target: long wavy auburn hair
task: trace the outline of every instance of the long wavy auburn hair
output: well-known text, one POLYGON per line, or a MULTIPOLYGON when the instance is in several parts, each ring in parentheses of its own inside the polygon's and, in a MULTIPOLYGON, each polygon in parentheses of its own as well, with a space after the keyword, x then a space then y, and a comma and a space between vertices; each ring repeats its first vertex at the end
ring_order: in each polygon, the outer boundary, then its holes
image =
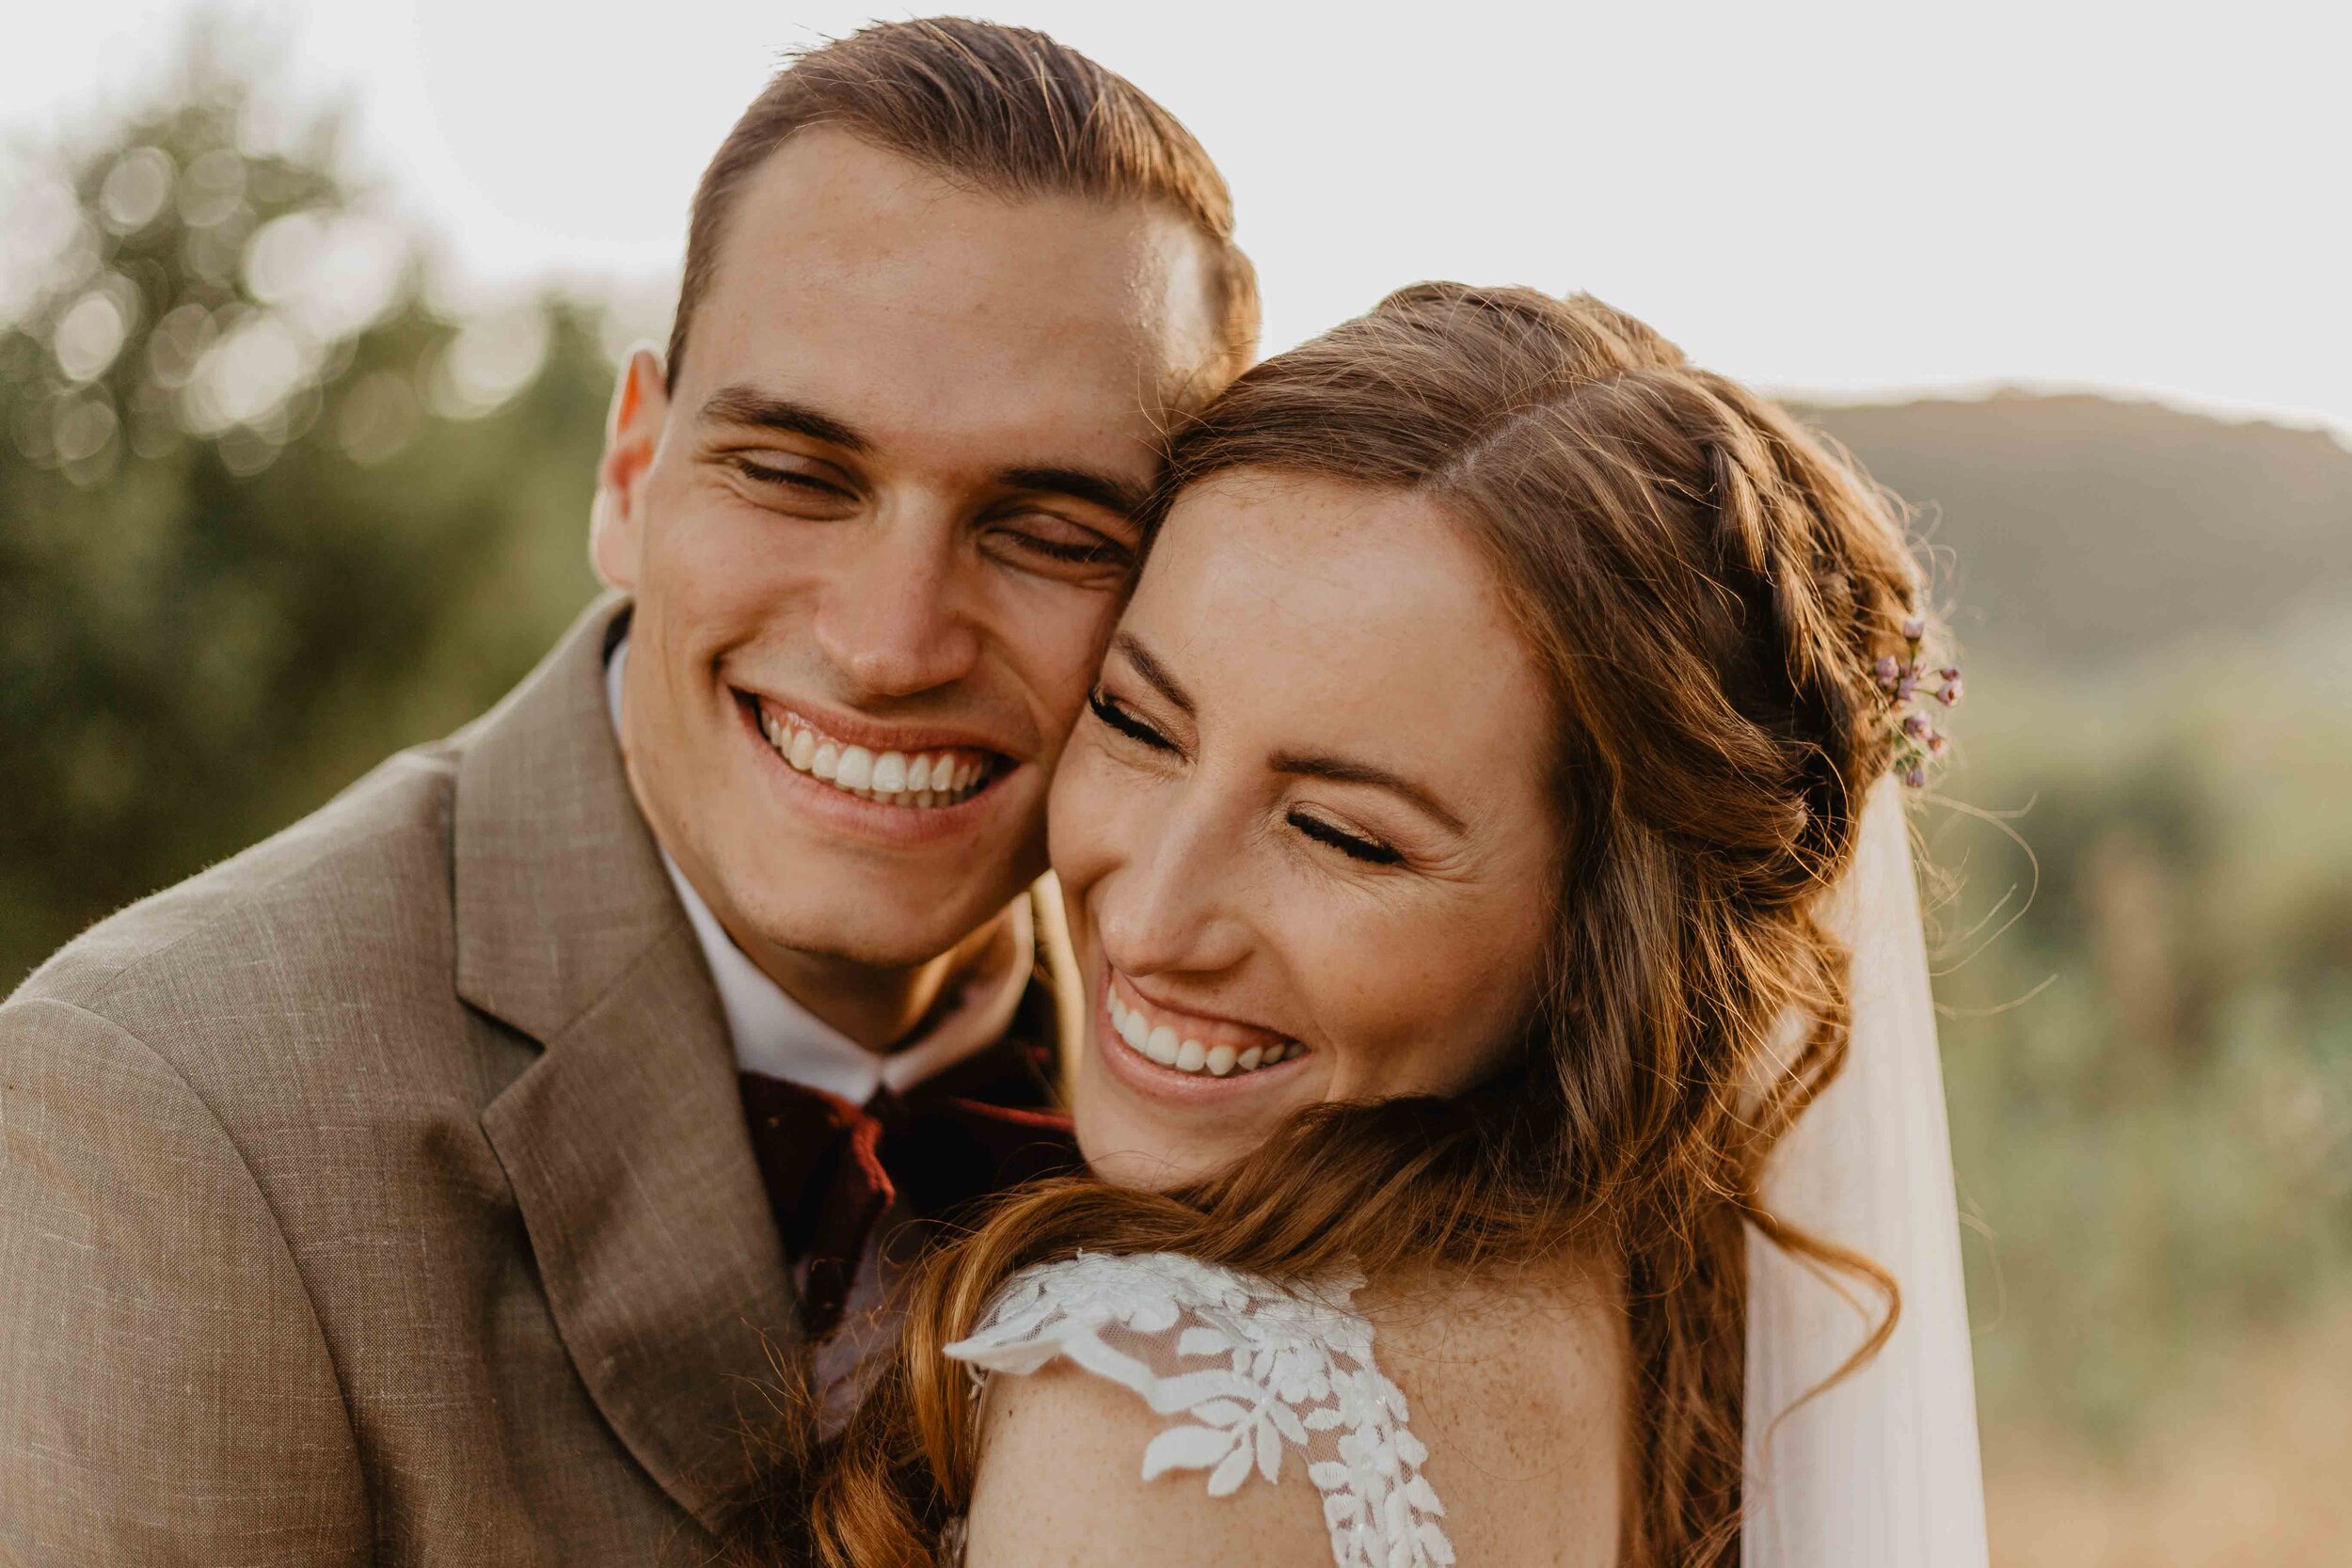
POLYGON ((1883 1345, 1899 1307, 1894 1280, 1869 1261, 1781 1223, 1758 1197, 1772 1147, 1843 1062, 1849 953, 1820 920, 1820 896, 1851 860, 1863 800, 1894 748, 1874 660, 1903 653, 1923 590, 1893 503, 1769 401, 1700 369, 1644 325, 1590 298, 1427 283, 1394 293, 1371 313, 1251 370, 1177 431, 1148 525, 1204 479, 1248 469, 1311 476, 1425 497, 1483 547, 1550 689, 1556 808, 1564 830, 1548 962, 1533 980, 1522 1038, 1498 1075, 1462 1097, 1325 1104, 1299 1115, 1248 1159, 1185 1190, 1154 1194, 1076 1178, 1017 1192, 915 1271, 898 1339, 838 1444, 821 1454, 804 1433, 764 1494, 769 1561, 803 1560, 834 1568, 907 1568, 934 1562, 943 1528, 967 1507, 977 1463, 977 1406, 966 1370, 943 1356, 1015 1271, 1078 1252, 1175 1251, 1283 1281, 1357 1266, 1372 1277, 1435 1265, 1470 1270, 1576 1252, 1617 1266, 1629 1319, 1628 1563, 1734 1564, 1740 1523, 1747 1230, 1877 1291, 1884 1306, 1848 1368, 1883 1345))

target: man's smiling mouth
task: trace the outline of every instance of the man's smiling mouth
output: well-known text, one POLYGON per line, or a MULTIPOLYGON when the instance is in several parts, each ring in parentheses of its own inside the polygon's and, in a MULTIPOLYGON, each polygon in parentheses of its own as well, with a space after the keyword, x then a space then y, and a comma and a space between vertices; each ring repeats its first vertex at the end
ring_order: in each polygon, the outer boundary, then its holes
POLYGON ((830 735, 803 716, 755 698, 756 725, 775 753, 797 771, 841 793, 882 804, 917 809, 935 809, 960 804, 980 792, 1001 770, 1002 758, 985 751, 964 748, 930 748, 918 751, 875 750, 830 735))

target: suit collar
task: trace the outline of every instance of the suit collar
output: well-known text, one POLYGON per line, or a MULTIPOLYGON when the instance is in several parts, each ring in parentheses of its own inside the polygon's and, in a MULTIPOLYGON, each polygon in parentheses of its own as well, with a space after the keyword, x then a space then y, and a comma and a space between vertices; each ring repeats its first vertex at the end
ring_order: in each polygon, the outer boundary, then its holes
POLYGON ((768 1339, 796 1333, 793 1292, 743 1120, 733 1057, 711 981, 628 785, 604 706, 603 657, 628 610, 611 599, 593 608, 534 673, 463 739, 453 826, 458 991, 468 1003, 540 1043, 541 1054, 488 1104, 481 1119, 519 1206, 548 1301, 575 1368, 614 1433, 679 1505, 714 1530, 743 1475, 739 1396, 769 1372, 768 1339))
POLYGON ((627 627, 628 604, 611 596, 591 607, 541 665, 462 738, 453 830, 458 992, 464 1000, 545 1043, 583 1013, 652 943, 685 922, 661 869, 659 849, 637 806, 604 707, 603 669, 606 651, 627 627))

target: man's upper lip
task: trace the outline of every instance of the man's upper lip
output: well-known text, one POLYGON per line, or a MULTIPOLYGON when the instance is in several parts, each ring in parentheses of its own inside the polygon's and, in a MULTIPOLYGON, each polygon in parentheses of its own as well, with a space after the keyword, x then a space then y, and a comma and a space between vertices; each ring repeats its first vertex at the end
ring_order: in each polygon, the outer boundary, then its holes
POLYGON ((987 752, 1009 757, 1013 754, 1001 739, 972 729, 940 724, 905 724, 883 721, 834 707, 736 686, 737 692, 751 698, 779 719, 794 714, 834 738, 879 752, 893 751, 908 752, 956 749, 987 752))
POLYGON ((1289 1039, 1294 1037, 1258 1022, 1208 1011, 1188 1004, 1164 998, 1140 984, 1130 974, 1112 966, 1120 980, 1152 1007, 1167 1013, 1186 1016, 1205 1022, 1289 1039))

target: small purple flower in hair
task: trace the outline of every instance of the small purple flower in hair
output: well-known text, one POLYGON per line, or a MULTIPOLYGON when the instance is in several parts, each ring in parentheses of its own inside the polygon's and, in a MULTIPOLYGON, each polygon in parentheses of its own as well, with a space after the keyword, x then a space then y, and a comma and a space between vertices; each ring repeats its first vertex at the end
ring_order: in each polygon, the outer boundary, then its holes
POLYGON ((1901 632, 1906 641, 1915 643, 1924 637, 1926 626, 1924 618, 1915 614, 1908 617, 1902 624, 1901 632))
POLYGON ((1894 690, 1901 672, 1901 665, 1891 656, 1882 656, 1873 664, 1873 673, 1877 683, 1882 689, 1890 692, 1894 690))
POLYGON ((1947 707, 1957 704, 1963 694, 1963 685, 1958 669, 1948 669, 1944 672, 1944 684, 1935 694, 1937 701, 1947 707))

